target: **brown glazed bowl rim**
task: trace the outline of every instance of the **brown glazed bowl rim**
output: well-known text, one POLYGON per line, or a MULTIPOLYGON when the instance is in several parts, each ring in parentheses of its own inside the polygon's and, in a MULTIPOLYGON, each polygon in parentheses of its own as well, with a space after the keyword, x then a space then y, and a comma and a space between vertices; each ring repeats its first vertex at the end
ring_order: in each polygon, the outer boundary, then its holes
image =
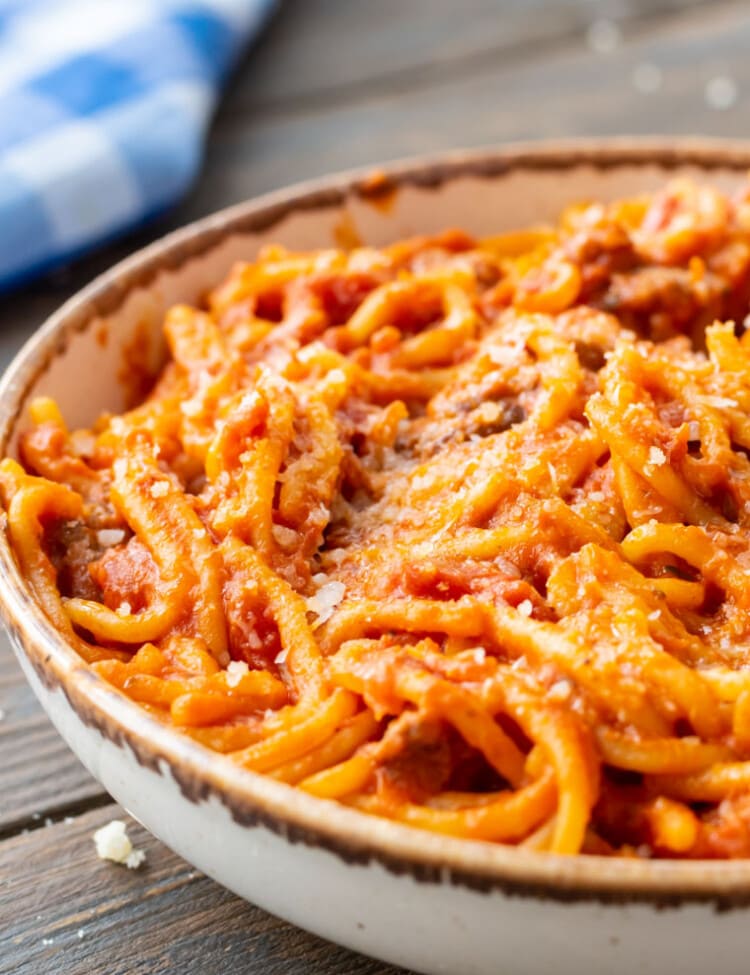
MULTIPOLYGON (((12 555, 5 530, 0 533, 0 609, 18 647, 46 689, 61 691, 80 719, 92 730, 131 752, 141 765, 174 778, 186 802, 220 801, 239 824, 265 827, 293 842, 325 849, 355 867, 375 863, 394 874, 411 876, 420 882, 546 900, 649 904, 664 908, 702 901, 723 910, 750 905, 750 861, 656 861, 588 856, 561 857, 495 844, 444 837, 378 818, 309 795, 270 778, 238 768, 230 760, 173 731, 93 673, 60 636, 32 598, 12 555)), ((114 313, 133 289, 145 286, 162 270, 176 268, 208 251, 230 234, 266 230, 294 211, 334 208, 349 199, 405 186, 437 188, 458 177, 497 178, 512 172, 538 170, 565 172, 584 165, 601 170, 630 166, 656 166, 668 172, 686 165, 711 170, 750 170, 750 142, 706 139, 620 138, 515 144, 497 148, 453 152, 353 171, 296 185, 222 210, 172 233, 114 266, 69 300, 27 342, 0 380, 0 449, 4 454, 32 384, 75 332, 83 331, 95 317, 114 313)))

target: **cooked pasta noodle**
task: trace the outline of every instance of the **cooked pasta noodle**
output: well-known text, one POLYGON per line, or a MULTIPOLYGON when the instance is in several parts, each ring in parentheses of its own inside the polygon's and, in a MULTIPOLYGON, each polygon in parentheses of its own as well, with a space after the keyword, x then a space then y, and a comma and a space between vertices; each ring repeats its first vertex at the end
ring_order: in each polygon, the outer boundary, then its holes
POLYGON ((748 857, 750 848, 750 335, 750 190, 729 197, 710 187, 677 180, 650 196, 567 209, 558 224, 475 240, 458 231, 371 248, 293 254, 274 246, 237 268, 199 307, 174 307, 164 323, 171 356, 145 402, 121 416, 102 416, 90 431, 69 431, 55 402, 36 399, 16 459, 0 464, 0 489, 10 540, 22 573, 44 612, 92 669, 161 720, 241 765, 317 796, 437 833, 551 852, 668 857, 748 857))

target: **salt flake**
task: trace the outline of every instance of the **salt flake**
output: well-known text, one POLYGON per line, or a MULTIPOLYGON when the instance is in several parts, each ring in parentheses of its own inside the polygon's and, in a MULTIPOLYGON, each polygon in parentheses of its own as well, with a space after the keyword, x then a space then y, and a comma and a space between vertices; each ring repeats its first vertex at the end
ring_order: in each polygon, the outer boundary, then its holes
POLYGON ((129 869, 137 869, 146 860, 146 851, 133 849, 131 853, 125 858, 125 866, 129 869))

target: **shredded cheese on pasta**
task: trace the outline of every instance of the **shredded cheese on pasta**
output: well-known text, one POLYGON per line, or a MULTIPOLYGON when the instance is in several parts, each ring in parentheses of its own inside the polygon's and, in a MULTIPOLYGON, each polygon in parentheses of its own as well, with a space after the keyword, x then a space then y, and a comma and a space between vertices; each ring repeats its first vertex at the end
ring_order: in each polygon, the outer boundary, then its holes
POLYGON ((557 224, 477 241, 458 231, 384 247, 292 253, 273 246, 234 270, 201 307, 175 306, 164 322, 171 355, 147 400, 121 417, 103 416, 90 431, 69 431, 55 402, 38 398, 17 460, 0 465, 0 487, 10 539, 24 576, 46 614, 95 671, 160 719, 245 767, 360 810, 440 833, 563 853, 706 857, 750 856, 750 341, 743 325, 750 306, 750 198, 678 180, 652 196, 569 208, 557 224))

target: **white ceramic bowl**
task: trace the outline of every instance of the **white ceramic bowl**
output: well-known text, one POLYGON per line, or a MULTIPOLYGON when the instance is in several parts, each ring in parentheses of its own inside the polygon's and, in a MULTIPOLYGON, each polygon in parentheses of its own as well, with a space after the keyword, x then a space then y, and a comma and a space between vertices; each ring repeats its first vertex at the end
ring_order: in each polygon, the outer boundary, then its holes
MULTIPOLYGON (((167 845, 231 890, 296 924, 352 948, 427 973, 539 975, 553 969, 558 975, 741 972, 746 968, 750 894, 750 862, 647 862, 535 854, 497 845, 444 838, 366 816, 241 769, 152 720, 145 711, 94 675, 62 640, 33 601, 13 559, 4 533, 0 533, 0 605, 23 667, 39 699, 65 740, 104 787, 167 845)), ((411 234, 458 226, 482 235, 550 219, 571 200, 611 198, 656 187, 672 174, 689 174, 729 188, 743 180, 750 165, 750 143, 609 141, 528 146, 447 156, 386 167, 387 185, 375 196, 364 174, 345 175, 280 192, 234 207, 170 236, 119 265, 71 300, 31 339, 8 370, 0 387, 0 449, 12 452, 32 395, 55 395, 71 425, 88 423, 103 409, 121 409, 128 394, 129 378, 123 367, 135 338, 147 335, 154 365, 164 353, 158 326, 168 305, 195 299, 239 258, 252 258, 260 244, 276 241, 294 248, 322 247, 354 234, 375 246, 411 234)))

